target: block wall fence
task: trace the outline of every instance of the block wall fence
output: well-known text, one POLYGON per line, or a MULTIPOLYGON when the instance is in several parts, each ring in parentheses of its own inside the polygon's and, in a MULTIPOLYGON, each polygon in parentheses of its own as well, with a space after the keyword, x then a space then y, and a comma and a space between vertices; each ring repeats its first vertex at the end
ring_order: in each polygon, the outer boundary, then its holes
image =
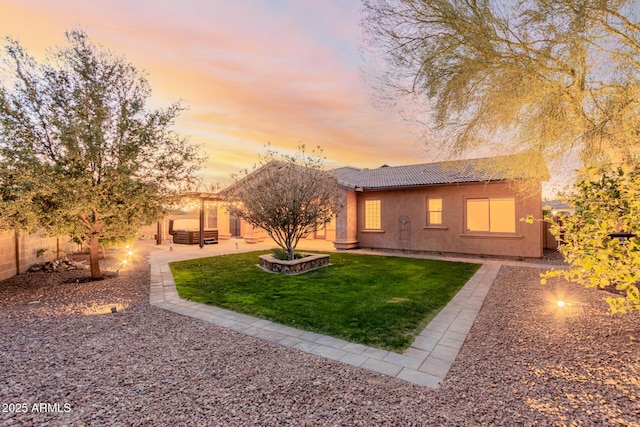
POLYGON ((38 232, 31 234, 19 233, 16 240, 16 233, 13 231, 0 231, 0 281, 25 272, 28 268, 37 263, 53 260, 71 253, 78 249, 77 245, 70 241, 69 237, 58 237, 60 238, 46 236, 43 232, 38 232))

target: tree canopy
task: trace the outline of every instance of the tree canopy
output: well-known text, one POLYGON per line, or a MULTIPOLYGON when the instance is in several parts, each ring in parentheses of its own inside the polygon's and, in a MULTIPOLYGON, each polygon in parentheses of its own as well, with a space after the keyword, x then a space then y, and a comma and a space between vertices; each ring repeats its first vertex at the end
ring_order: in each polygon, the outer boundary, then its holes
POLYGON ((640 164, 611 167, 585 168, 581 170, 581 179, 577 182, 575 190, 567 196, 567 200, 576 213, 560 217, 559 221, 553 222, 552 231, 560 243, 559 249, 571 268, 555 270, 543 274, 543 283, 550 277, 560 276, 573 282, 592 288, 601 288, 617 291, 620 295, 610 295, 606 299, 610 306, 612 313, 621 312, 640 308, 640 198, 640 164), (625 233, 616 238, 614 233, 625 233))
POLYGON ((71 235, 89 244, 92 278, 101 277, 98 262, 99 243, 127 240, 135 236, 140 227, 157 219, 164 210, 168 198, 188 189, 196 182, 195 173, 203 160, 196 147, 170 129, 183 107, 178 103, 154 111, 145 106, 152 93, 146 77, 122 57, 92 43, 84 31, 74 30, 66 33, 67 46, 52 50, 43 62, 35 61, 17 41, 7 38, 3 58, 4 64, 0 92, 0 227, 19 229, 45 228, 51 235, 71 235))
MULTIPOLYGON (((552 228, 554 233, 563 244, 559 247, 571 268, 551 273, 591 287, 616 287, 626 295, 608 299, 613 311, 623 311, 632 307, 638 308, 638 238, 622 242, 608 235, 615 231, 640 233, 638 218, 638 161, 640 149, 640 3, 636 0, 365 0, 363 25, 369 48, 384 61, 385 67, 380 76, 384 95, 391 95, 393 100, 406 95, 427 102, 428 122, 447 150, 458 154, 497 139, 503 141, 502 150, 540 152, 548 162, 576 155, 584 167, 575 190, 567 198, 577 211, 552 228)), ((509 165, 514 174, 531 167, 533 162, 526 160, 509 165)))
MULTIPOLYGON (((626 161, 640 149, 640 24, 637 17, 640 4, 633 0, 502 1, 498 0, 364 0, 363 26, 368 47, 384 61, 385 67, 380 74, 383 88, 390 89, 392 97, 410 95, 427 101, 432 114, 428 122, 449 151, 457 153, 479 146, 494 138, 506 141, 504 148, 519 151, 534 149, 540 151, 547 160, 556 160, 573 150, 587 166, 610 161, 626 161)), ((526 163, 514 168, 527 167, 526 163)))
POLYGON ((288 260, 293 260, 295 248, 302 237, 329 223, 344 205, 344 191, 339 189, 335 177, 323 169, 323 159, 318 151, 306 154, 304 144, 295 155, 283 155, 269 149, 253 170, 244 170, 234 176, 235 183, 222 192, 228 199, 240 202, 239 207, 234 209, 235 214, 253 226, 264 229, 268 234, 288 255, 288 260))

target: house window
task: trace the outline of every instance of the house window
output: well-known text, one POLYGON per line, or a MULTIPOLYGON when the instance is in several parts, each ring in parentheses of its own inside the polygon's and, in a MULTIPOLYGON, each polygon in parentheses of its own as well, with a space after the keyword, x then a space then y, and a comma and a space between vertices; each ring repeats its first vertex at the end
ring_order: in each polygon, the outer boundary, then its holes
POLYGON ((466 200, 466 230, 473 232, 510 233, 515 233, 516 229, 515 224, 515 198, 474 198, 466 200))
POLYGON ((427 225, 442 225, 442 197, 427 197, 427 225))
POLYGON ((381 200, 365 200, 365 210, 364 214, 365 220, 365 229, 376 230, 381 229, 381 209, 380 211, 381 204, 381 200))

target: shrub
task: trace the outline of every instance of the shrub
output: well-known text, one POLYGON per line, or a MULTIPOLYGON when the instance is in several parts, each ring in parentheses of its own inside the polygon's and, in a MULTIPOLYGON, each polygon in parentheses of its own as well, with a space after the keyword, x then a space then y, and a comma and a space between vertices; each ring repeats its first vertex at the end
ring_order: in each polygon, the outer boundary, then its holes
POLYGON ((585 169, 581 171, 583 179, 576 184, 574 193, 567 197, 567 201, 575 210, 574 214, 560 217, 560 221, 552 225, 551 231, 560 242, 559 250, 570 267, 563 270, 553 270, 542 275, 542 284, 550 277, 559 276, 589 288, 594 287, 614 290, 622 296, 611 296, 606 299, 613 313, 626 311, 640 308, 640 293, 637 286, 640 281, 640 237, 620 240, 609 235, 614 232, 640 233, 640 164, 636 164, 585 169))
MULTIPOLYGON (((281 248, 277 247, 272 249, 272 254, 276 259, 281 260, 289 260, 289 255, 287 251, 281 248)), ((306 256, 298 252, 294 252, 294 259, 300 259, 306 256)))

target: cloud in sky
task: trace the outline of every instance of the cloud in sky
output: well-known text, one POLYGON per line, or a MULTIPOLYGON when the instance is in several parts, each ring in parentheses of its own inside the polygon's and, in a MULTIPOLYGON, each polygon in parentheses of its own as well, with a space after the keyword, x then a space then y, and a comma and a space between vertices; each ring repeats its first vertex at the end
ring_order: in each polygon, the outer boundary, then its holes
POLYGON ((209 158, 205 175, 208 180, 229 183, 229 174, 255 163, 267 142, 277 149, 294 150, 300 142, 310 147, 321 145, 330 165, 350 165, 362 167, 376 167, 384 163, 397 165, 431 161, 423 145, 405 122, 391 112, 374 109, 369 94, 371 90, 361 79, 359 2, 338 0, 313 1, 309 0, 191 0, 175 1, 79 0, 40 1, 30 0, 0 0, 0 26, 2 34, 18 38, 32 55, 41 57, 47 47, 64 44, 64 30, 80 27, 86 30, 92 41, 125 56, 131 62, 148 73, 153 92, 153 106, 158 108, 181 99, 188 108, 177 122, 178 130, 203 147, 209 158))

